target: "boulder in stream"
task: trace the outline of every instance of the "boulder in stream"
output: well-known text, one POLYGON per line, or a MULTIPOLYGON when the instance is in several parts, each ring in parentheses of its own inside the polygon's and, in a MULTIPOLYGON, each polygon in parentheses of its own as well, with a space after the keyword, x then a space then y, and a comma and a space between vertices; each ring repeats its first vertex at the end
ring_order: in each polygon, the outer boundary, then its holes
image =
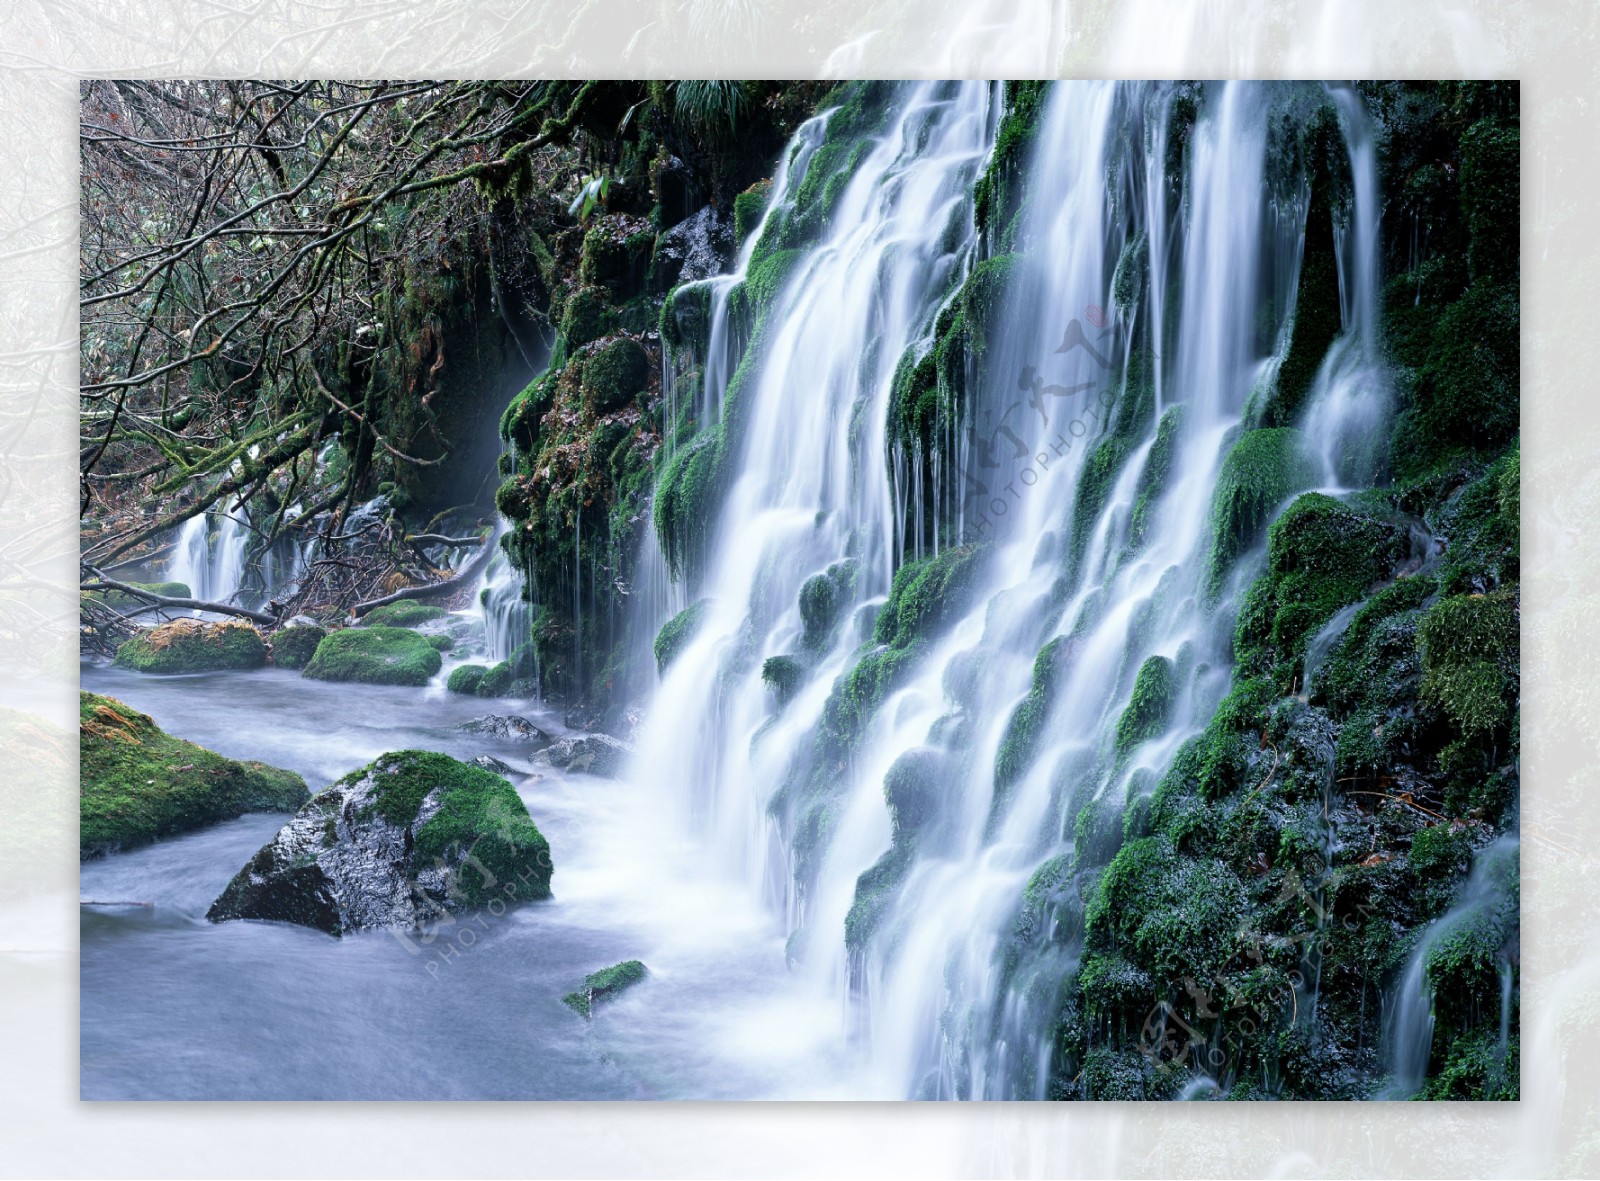
POLYGON ((309 793, 304 780, 297 774, 260 763, 235 761, 163 732, 151 718, 113 698, 80 692, 80 858, 87 858, 138 846, 256 811, 290 812, 306 802, 309 793))
POLYGON ((359 627, 332 632, 320 642, 303 675, 313 679, 374 684, 422 686, 442 668, 442 658, 439 652, 415 631, 394 627, 359 627))
POLYGON ((634 749, 628 744, 606 734, 587 734, 558 740, 537 754, 536 760, 564 770, 583 772, 604 777, 615 777, 623 768, 626 758, 634 749))
POLYGON ((272 662, 278 667, 289 669, 303 669, 312 659, 321 641, 327 634, 326 630, 313 622, 305 623, 294 623, 279 630, 272 636, 272 662))
POLYGON ((506 903, 548 898, 552 867, 549 846, 506 779, 439 753, 412 750, 386 754, 314 796, 235 876, 207 912, 210 920, 259 919, 298 923, 336 936, 373 927, 412 928, 441 920, 449 913, 481 907, 497 898, 506 903))
POLYGON ((267 662, 267 647, 257 628, 241 620, 209 621, 179 618, 130 638, 118 648, 114 660, 116 665, 144 673, 173 674, 234 669, 262 668, 267 662))
POLYGON ((518 715, 485 715, 460 724, 457 728, 463 732, 548 746, 554 741, 550 735, 525 718, 518 715))

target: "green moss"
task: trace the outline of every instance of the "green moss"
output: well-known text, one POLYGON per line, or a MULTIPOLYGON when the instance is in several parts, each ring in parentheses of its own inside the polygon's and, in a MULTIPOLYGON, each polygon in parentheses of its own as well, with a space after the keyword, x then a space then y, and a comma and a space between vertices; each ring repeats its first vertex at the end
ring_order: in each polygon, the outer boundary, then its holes
POLYGON ((1160 418, 1156 437, 1147 455, 1136 486, 1135 500, 1129 527, 1129 545, 1135 549, 1141 548, 1147 537, 1154 510, 1169 485, 1172 460, 1183 418, 1184 405, 1178 404, 1167 408, 1160 418))
POLYGON ((80 694, 80 855, 86 857, 114 850, 131 848, 253 811, 293 811, 308 799, 306 784, 298 774, 257 763, 231 760, 162 732, 149 717, 114 699, 84 692, 80 694))
POLYGON ((436 605, 426 604, 410 600, 405 600, 373 609, 362 618, 363 625, 375 627, 411 628, 442 617, 446 614, 445 609, 436 605))
POLYGON ((1321 493, 1308 493, 1298 497, 1270 528, 1266 574, 1249 590, 1236 631, 1236 651, 1244 661, 1267 649, 1279 661, 1300 662, 1309 638, 1340 609, 1361 599, 1371 586, 1387 578, 1409 548, 1405 529, 1374 517, 1321 493))
POLYGON ((995 771, 995 792, 997 800, 1001 799, 1031 763, 1042 731, 1051 711, 1058 682, 1067 665, 1072 645, 1067 637, 1059 636, 1047 643, 1036 656, 1029 692, 1012 714, 997 752, 995 771))
POLYGON ((1515 281, 1520 271, 1520 136, 1518 126, 1487 118, 1475 122, 1462 137, 1460 189, 1462 208, 1469 236, 1468 263, 1473 280, 1515 281))
POLYGON ((703 358, 707 350, 711 325, 712 286, 708 283, 700 281, 678 285, 668 295, 663 305, 659 322, 659 333, 671 356, 689 355, 703 358))
POLYGON ((667 669, 683 648, 693 637, 703 623, 710 606, 710 600, 703 598, 677 614, 660 629, 653 643, 653 650, 659 675, 664 675, 667 669))
POLYGON ((770 197, 772 183, 771 179, 758 182, 739 194, 734 200, 733 215, 736 239, 741 246, 759 225, 770 197))
POLYGON ((1044 81, 1016 81, 1005 83, 1004 110, 987 168, 974 187, 974 218, 978 229, 996 249, 1011 249, 1015 244, 1016 227, 1025 197, 1024 184, 1028 159, 1036 139, 1049 91, 1049 83, 1044 81))
POLYGON ((1213 597, 1220 592, 1223 576, 1234 560, 1258 537, 1273 510, 1293 492, 1315 480, 1314 466, 1304 453, 1301 433, 1288 427, 1246 431, 1231 448, 1218 477, 1211 510, 1211 540, 1208 587, 1213 597))
POLYGON ((176 674, 208 671, 254 669, 267 664, 267 650, 263 638, 254 627, 241 621, 206 622, 184 618, 167 623, 128 639, 118 648, 114 661, 118 666, 153 674, 176 674))
POLYGON ((799 593, 798 605, 803 627, 802 644, 808 649, 821 650, 830 640, 843 611, 854 599, 858 565, 853 559, 833 564, 823 573, 814 575, 803 584, 799 593))
POLYGON ((1442 707, 1461 734, 1469 740, 1484 737, 1508 726, 1517 697, 1519 658, 1519 624, 1516 600, 1509 592, 1489 595, 1459 595, 1441 600, 1423 615, 1418 632, 1423 671, 1422 696, 1442 707))
POLYGON ((846 948, 853 952, 861 950, 876 932, 912 863, 909 851, 903 848, 892 848, 858 877, 853 900, 844 920, 846 948))
POLYGON ((787 704, 806 677, 806 668, 799 662, 790 656, 775 656, 767 658, 762 664, 762 681, 774 692, 780 707, 787 704))
POLYGON ((627 337, 617 337, 607 342, 586 357, 582 367, 581 389, 584 407, 596 415, 610 414, 629 404, 649 386, 650 364, 644 349, 638 342, 627 337))
POLYGON ((670 571, 678 578, 699 567, 709 540, 709 524, 714 518, 725 475, 723 426, 719 424, 702 432, 671 456, 659 477, 653 509, 656 527, 670 571))
POLYGON ((325 629, 315 626, 300 625, 285 628, 272 635, 272 659, 275 666, 290 669, 302 669, 312 658, 322 638, 327 634, 325 629))
POLYGON ((447 690, 452 693, 464 695, 478 695, 480 687, 488 670, 485 666, 479 665, 465 664, 453 669, 447 680, 447 690))
POLYGON ((440 669, 442 660, 438 652, 413 630, 393 627, 360 627, 333 632, 323 639, 303 674, 312 679, 395 685, 425 685, 440 669))
POLYGON ((640 960, 629 960, 586 976, 581 989, 563 996, 563 1002, 584 1017, 591 1016, 593 1007, 600 1002, 613 999, 622 992, 643 981, 648 975, 648 970, 640 960))
POLYGON ((1145 660, 1138 671, 1130 701, 1119 718, 1116 732, 1115 747, 1119 760, 1125 758, 1139 744, 1159 735, 1165 730, 1177 688, 1174 664, 1169 658, 1153 655, 1145 660))
POLYGON ((454 638, 447 634, 439 633, 426 635, 424 638, 428 644, 437 651, 442 653, 450 651, 454 646, 454 638))
POLYGON ((515 676, 511 662, 503 661, 488 668, 477 682, 476 694, 481 697, 499 697, 508 695, 511 691, 515 680, 515 676))
POLYGON ((874 641, 901 649, 941 631, 964 612, 969 602, 984 546, 969 544, 944 550, 936 556, 905 564, 895 573, 888 600, 874 622, 874 641))
POLYGON ((615 317, 609 292, 601 286, 578 287, 566 298, 559 326, 568 356, 585 345, 604 336, 615 328, 615 317))

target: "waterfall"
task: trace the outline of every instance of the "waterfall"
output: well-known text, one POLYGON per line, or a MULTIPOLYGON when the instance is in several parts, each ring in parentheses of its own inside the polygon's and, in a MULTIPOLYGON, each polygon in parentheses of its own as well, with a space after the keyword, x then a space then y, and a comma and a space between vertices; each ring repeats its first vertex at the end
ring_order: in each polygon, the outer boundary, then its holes
POLYGON ((251 535, 250 527, 241 517, 223 507, 219 507, 210 514, 198 514, 179 526, 174 543, 174 551, 169 563, 169 580, 187 584, 195 598, 209 602, 229 603, 235 600, 244 584, 246 555, 251 535))
MULTIPOLYGON (((805 162, 827 131, 827 111, 797 132, 765 221, 731 275, 714 281, 700 422, 738 425, 732 469, 697 568, 686 571, 674 603, 707 599, 706 617, 666 671, 638 738, 635 772, 676 797, 686 833, 704 842, 709 864, 768 905, 789 934, 791 970, 846 1008, 870 1094, 886 1097, 1038 1098, 1049 1090, 1054 999, 1079 962, 1077 937, 1017 943, 1019 924, 1066 914, 1025 900, 1080 887, 1106 864, 1094 825, 1116 829, 1228 691, 1236 603, 1259 565, 1260 536, 1231 564, 1216 557, 1211 494, 1240 433, 1258 426, 1292 336, 1307 213, 1305 180, 1287 188, 1267 175, 1278 87, 1233 82, 1204 88, 1088 82, 1052 86, 1027 160, 1013 255, 999 256, 997 234, 976 232, 973 187, 994 149, 1001 94, 990 84, 905 84, 880 130, 867 136, 821 235, 791 267, 751 341, 737 315, 762 237, 803 214, 805 162), (967 395, 929 462, 906 457, 888 429, 900 358, 929 357, 955 309, 946 295, 983 267, 1006 276, 980 367, 967 357, 967 395), (926 640, 901 649, 872 624, 902 563, 923 557, 969 590, 926 640), (1165 722, 1127 737, 1125 720, 1146 677, 1171 685, 1165 722), (867 666, 892 683, 846 743, 836 733, 867 666), (1034 712, 1025 751, 1017 718, 1034 712)), ((1389 406, 1376 352, 1378 199, 1372 138, 1350 93, 1333 91, 1352 173, 1347 215, 1335 221, 1342 303, 1336 338, 1307 393, 1302 421, 1329 489, 1371 477, 1372 457, 1356 455, 1389 406)), ((650 595, 651 623, 662 623, 665 595, 650 595)))

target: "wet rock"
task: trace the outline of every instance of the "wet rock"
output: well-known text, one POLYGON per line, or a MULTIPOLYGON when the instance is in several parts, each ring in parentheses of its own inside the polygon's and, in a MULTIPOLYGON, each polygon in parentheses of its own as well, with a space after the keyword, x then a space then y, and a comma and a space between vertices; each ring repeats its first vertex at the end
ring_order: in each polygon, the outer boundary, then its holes
POLYGON ((306 677, 320 680, 376 684, 422 686, 438 673, 442 665, 441 655, 425 638, 408 629, 384 626, 369 626, 332 632, 321 641, 303 673, 306 677))
POLYGON ((481 907, 494 899, 509 903, 548 897, 552 866, 548 843, 535 826, 519 796, 502 777, 435 752, 405 751, 385 755, 314 796, 234 877, 208 911, 209 920, 258 919, 297 923, 335 935, 372 927, 412 928, 439 921, 451 912, 481 907))
POLYGON ((592 734, 561 739, 539 753, 536 760, 564 770, 583 772, 604 777, 614 777, 621 771, 626 759, 633 749, 630 745, 608 735, 592 734))
POLYGON ((509 765, 487 754, 481 754, 468 761, 470 766, 474 766, 504 777, 515 773, 509 765))
POLYGON ((619 994, 644 980, 649 974, 645 965, 639 960, 629 960, 586 976, 581 988, 565 995, 561 1000, 583 1017, 590 1017, 595 1005, 614 999, 619 994))
POLYGON ((551 736, 525 718, 517 715, 485 715, 461 724, 456 729, 469 733, 517 741, 524 741, 538 744, 542 747, 549 747, 555 741, 551 736))
POLYGON ((668 286, 704 279, 722 273, 734 253, 735 243, 734 227, 731 219, 720 214, 713 206, 707 205, 661 235, 656 251, 656 276, 668 286))

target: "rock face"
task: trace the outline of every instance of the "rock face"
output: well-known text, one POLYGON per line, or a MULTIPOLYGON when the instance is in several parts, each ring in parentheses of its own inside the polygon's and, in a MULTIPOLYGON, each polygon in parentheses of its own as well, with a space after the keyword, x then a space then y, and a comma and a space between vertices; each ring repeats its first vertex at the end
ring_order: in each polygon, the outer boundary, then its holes
POLYGON ((517 715, 486 715, 461 724, 457 728, 464 732, 511 740, 532 742, 547 747, 553 743, 551 736, 525 718, 517 715))
POLYGON ((640 960, 629 960, 586 976, 582 988, 563 996, 562 1001, 584 1017, 590 1017, 595 1005, 613 999, 622 992, 644 980, 649 975, 646 967, 640 960))
POLYGON ((565 770, 584 772, 604 777, 615 777, 620 771, 633 748, 628 744, 605 734, 592 734, 561 739, 537 754, 537 760, 565 770))
POLYGON ((506 903, 548 898, 552 866, 548 845, 506 779, 435 752, 403 751, 385 755, 317 794, 231 881, 207 913, 212 921, 248 918, 293 922, 335 935, 375 927, 411 928, 438 921, 452 912, 480 907, 497 898, 506 903))
POLYGON ((142 845, 253 811, 291 811, 303 804, 309 795, 304 780, 295 773, 254 762, 238 762, 164 733, 149 717, 114 699, 85 692, 80 693, 80 857, 86 858, 142 845))
POLYGON ((658 270, 676 284, 704 279, 722 273, 736 246, 733 223, 708 204, 661 235, 656 251, 658 270))
POLYGON ((422 636, 408 629, 393 627, 363 627, 346 629, 330 633, 319 644, 314 655, 304 671, 305 676, 314 679, 395 685, 424 686, 442 667, 442 659, 438 651, 422 636))
POLYGON ((128 640, 118 648, 114 661, 119 666, 146 673, 173 674, 232 669, 252 669, 264 666, 267 660, 266 646, 259 632, 250 624, 236 620, 213 622, 182 618, 163 624, 128 640))

